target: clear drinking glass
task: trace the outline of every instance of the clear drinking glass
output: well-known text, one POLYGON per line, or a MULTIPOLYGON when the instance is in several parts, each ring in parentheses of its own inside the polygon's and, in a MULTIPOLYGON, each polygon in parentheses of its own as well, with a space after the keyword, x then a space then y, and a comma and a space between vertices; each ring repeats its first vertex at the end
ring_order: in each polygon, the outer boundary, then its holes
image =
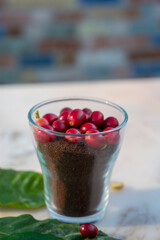
POLYGON ((123 138, 125 127, 128 120, 128 116, 125 110, 116 104, 105 100, 90 98, 75 98, 54 99, 42 102, 34 106, 28 113, 29 122, 34 142, 35 148, 42 170, 44 180, 45 200, 50 216, 61 221, 72 223, 77 223, 92 222, 100 220, 103 217, 109 198, 110 178, 113 167, 120 150, 123 138), (52 131, 39 126, 35 123, 36 119, 35 114, 38 109, 40 117, 47 113, 55 113, 58 117, 60 110, 65 107, 69 107, 73 109, 79 109, 88 108, 94 111, 101 111, 104 115, 105 118, 113 116, 119 120, 119 126, 108 131, 98 133, 82 134, 70 134, 52 131), (86 137, 92 135, 92 140, 95 141, 94 147, 87 144, 86 137), (106 139, 112 139, 104 143, 104 146, 100 146, 98 142, 102 135, 106 139), (46 140, 43 142, 37 136, 37 132, 46 136, 46 140), (116 136, 114 141, 113 142, 114 136, 116 136))

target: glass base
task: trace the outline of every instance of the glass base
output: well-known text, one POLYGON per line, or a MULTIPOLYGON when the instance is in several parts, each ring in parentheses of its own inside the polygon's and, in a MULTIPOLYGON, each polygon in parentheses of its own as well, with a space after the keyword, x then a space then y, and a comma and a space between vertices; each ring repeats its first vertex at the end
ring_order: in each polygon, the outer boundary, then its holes
POLYGON ((52 209, 48 207, 48 211, 51 218, 58 220, 62 222, 69 223, 80 223, 78 224, 96 222, 100 220, 104 217, 105 212, 105 208, 104 210, 92 215, 83 217, 68 217, 57 213, 52 209))

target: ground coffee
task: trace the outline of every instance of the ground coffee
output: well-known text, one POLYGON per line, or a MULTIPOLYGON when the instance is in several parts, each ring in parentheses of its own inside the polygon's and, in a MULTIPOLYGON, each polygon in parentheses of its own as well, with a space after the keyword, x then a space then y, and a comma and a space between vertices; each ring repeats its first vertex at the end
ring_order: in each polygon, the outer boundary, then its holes
POLYGON ((49 179, 52 198, 53 203, 56 207, 57 213, 67 216, 76 217, 81 217, 91 215, 96 213, 98 205, 100 204, 104 187, 104 179, 111 160, 111 157, 116 150, 118 145, 111 146, 110 144, 103 149, 96 149, 89 147, 87 143, 84 141, 77 143, 68 143, 65 139, 61 137, 57 137, 55 141, 51 142, 43 143, 38 142, 38 150, 42 153, 50 174, 50 179, 49 179))

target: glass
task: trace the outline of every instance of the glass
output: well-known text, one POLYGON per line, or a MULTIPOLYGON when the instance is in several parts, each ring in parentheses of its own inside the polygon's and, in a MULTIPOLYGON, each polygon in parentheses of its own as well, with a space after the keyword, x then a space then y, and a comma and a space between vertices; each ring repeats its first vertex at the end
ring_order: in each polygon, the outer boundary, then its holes
POLYGON ((90 98, 64 98, 62 99, 54 99, 42 102, 34 106, 29 112, 28 117, 36 151, 41 167, 44 179, 45 197, 45 202, 51 217, 69 223, 81 223, 98 221, 103 217, 109 198, 110 178, 113 167, 120 150, 126 124, 128 120, 128 116, 125 110, 118 105, 105 100, 90 98), (113 116, 119 120, 119 126, 108 131, 89 134, 70 134, 57 132, 45 129, 39 126, 35 123, 36 119, 36 114, 37 109, 41 118, 45 113, 55 113, 58 117, 60 110, 65 107, 69 107, 73 109, 80 108, 78 109, 89 108, 93 111, 99 110, 103 113, 105 118, 113 116), (102 146, 97 146, 98 141, 102 136, 106 138, 116 135, 116 140, 112 141, 109 141, 102 146), (37 132, 52 136, 43 142, 39 141, 36 135, 37 132), (95 142, 94 147, 88 145, 86 139, 91 136, 95 142), (74 141, 69 141, 69 139, 77 139, 74 141))

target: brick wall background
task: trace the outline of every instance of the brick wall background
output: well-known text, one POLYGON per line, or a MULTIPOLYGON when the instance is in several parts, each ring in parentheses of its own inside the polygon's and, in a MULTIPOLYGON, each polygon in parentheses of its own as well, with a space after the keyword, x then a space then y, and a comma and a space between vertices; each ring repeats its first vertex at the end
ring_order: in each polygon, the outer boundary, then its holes
POLYGON ((70 81, 101 79, 133 78, 156 76, 160 76, 160 2, 155 0, 0 0, 0 83, 18 83, 33 82, 70 81))

